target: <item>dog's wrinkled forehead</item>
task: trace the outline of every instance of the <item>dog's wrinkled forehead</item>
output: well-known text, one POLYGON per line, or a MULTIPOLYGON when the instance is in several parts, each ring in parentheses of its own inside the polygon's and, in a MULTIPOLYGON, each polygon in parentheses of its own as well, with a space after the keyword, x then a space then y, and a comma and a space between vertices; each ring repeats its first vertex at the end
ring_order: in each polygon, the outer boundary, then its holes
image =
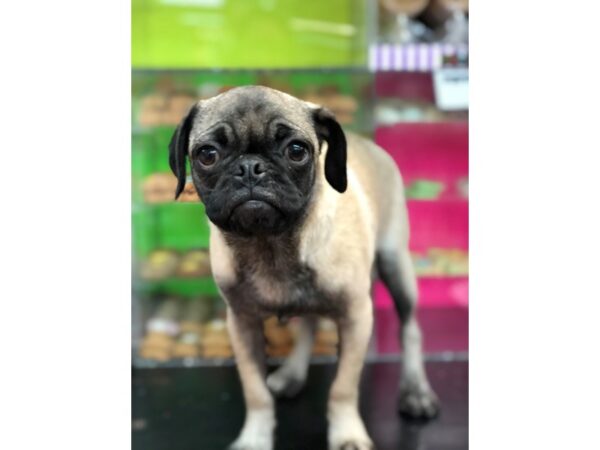
POLYGON ((311 120, 309 105, 301 100, 281 92, 261 86, 246 86, 232 89, 215 97, 200 102, 199 109, 190 134, 190 144, 200 141, 214 134, 220 135, 225 141, 229 138, 242 140, 247 136, 268 137, 286 127, 306 135, 307 139, 314 141, 316 137, 314 133, 310 133, 314 126, 311 120))

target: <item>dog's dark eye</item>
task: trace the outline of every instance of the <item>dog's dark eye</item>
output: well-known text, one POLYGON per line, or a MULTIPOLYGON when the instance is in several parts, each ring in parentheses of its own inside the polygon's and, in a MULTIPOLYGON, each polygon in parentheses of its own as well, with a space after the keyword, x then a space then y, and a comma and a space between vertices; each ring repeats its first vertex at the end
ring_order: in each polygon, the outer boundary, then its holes
POLYGON ((308 154, 308 151, 306 146, 300 142, 292 142, 287 148, 287 155, 289 159, 297 163, 305 160, 308 154))
POLYGON ((197 157, 200 163, 205 166, 211 166, 217 162, 219 154, 217 150, 213 147, 205 147, 200 149, 198 153, 197 157))

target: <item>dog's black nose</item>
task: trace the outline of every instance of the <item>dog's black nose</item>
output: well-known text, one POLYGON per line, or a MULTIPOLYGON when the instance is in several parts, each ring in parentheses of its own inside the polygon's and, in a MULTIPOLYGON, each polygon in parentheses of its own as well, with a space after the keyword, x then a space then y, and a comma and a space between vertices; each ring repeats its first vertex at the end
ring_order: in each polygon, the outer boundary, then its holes
POLYGON ((253 156, 247 156, 240 160, 237 173, 236 172, 235 176, 241 179, 245 182, 253 182, 257 181, 263 177, 266 173, 266 167, 264 162, 259 157, 253 156))

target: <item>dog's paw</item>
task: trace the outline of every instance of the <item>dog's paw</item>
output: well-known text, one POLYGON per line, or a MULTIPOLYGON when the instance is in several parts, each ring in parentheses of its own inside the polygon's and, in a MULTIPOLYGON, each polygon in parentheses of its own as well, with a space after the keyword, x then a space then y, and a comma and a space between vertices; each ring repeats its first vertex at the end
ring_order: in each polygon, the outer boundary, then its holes
POLYGON ((285 366, 282 366, 267 377, 266 382, 271 392, 278 397, 293 397, 299 393, 304 386, 307 377, 297 373, 285 366))
POLYGON ((439 414, 440 408, 439 401, 436 395, 429 387, 425 388, 403 388, 401 387, 399 396, 398 411, 402 416, 413 419, 428 420, 435 418, 439 414))
POLYGON ((358 433, 350 432, 346 435, 330 436, 329 441, 329 450, 373 450, 375 449, 374 445, 366 433, 363 435, 356 435, 358 433))
POLYGON ((228 450, 273 450, 273 442, 271 436, 254 434, 250 435, 246 433, 242 433, 228 448, 228 450))
POLYGON ((352 440, 342 444, 340 447, 333 447, 337 450, 374 450, 374 447, 371 441, 356 441, 352 440))
POLYGON ((367 433, 366 429, 362 420, 355 409, 344 408, 334 412, 330 408, 328 438, 329 446, 329 450, 374 450, 374 446, 367 433))
POLYGON ((242 430, 239 436, 228 448, 230 450, 273 450, 273 433, 275 426, 274 416, 272 411, 252 411, 249 412, 242 430))

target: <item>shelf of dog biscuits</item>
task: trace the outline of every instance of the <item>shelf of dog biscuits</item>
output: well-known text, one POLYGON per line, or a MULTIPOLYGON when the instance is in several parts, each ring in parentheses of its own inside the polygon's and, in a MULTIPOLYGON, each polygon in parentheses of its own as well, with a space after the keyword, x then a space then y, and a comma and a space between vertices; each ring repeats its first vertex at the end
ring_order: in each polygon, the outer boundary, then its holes
MULTIPOLYGON (((202 296, 190 298, 167 297, 159 300, 147 316, 145 323, 145 333, 138 347, 134 349, 134 361, 138 367, 177 366, 193 366, 229 364, 233 362, 233 354, 225 320, 224 304, 219 298, 202 296)), ((297 322, 293 319, 283 323, 275 317, 270 317, 264 323, 265 347, 268 356, 274 360, 289 355, 293 347, 297 332, 297 322)), ((337 326, 329 319, 319 319, 313 352, 313 358, 329 359, 337 355, 338 345, 337 326)))
POLYGON ((200 199, 194 186, 190 179, 187 181, 182 192, 176 200, 175 193, 177 185, 177 178, 170 172, 154 172, 144 177, 141 184, 142 199, 144 204, 149 205, 161 205, 167 203, 200 203, 200 199))
POLYGON ((137 262, 134 279, 134 286, 140 293, 172 293, 189 294, 196 293, 201 294, 216 295, 218 291, 211 273, 209 251, 205 248, 193 248, 180 251, 166 248, 152 249, 144 258, 137 262))
POLYGON ((199 69, 192 71, 163 71, 135 74, 133 80, 133 115, 132 119, 134 136, 151 133, 156 128, 174 129, 194 102, 212 97, 240 85, 257 84, 277 89, 311 102, 324 105, 334 112, 342 124, 357 131, 367 132, 371 113, 369 100, 372 96, 372 77, 367 70, 352 70, 338 69, 322 70, 316 69, 256 70, 236 70, 220 71, 199 69))
POLYGON ((190 279, 209 277, 211 276, 210 260, 208 249, 192 249, 185 252, 179 252, 167 249, 158 249, 151 252, 147 258, 142 262, 139 274, 142 279, 149 281, 159 281, 171 278, 190 279))
POLYGON ((177 181, 171 172, 153 172, 138 180, 133 206, 135 231, 134 236, 134 287, 144 293, 155 292, 190 294, 216 294, 217 290, 211 275, 208 249, 208 223, 204 213, 204 208, 192 183, 186 183, 184 190, 176 201, 174 197, 177 181))

